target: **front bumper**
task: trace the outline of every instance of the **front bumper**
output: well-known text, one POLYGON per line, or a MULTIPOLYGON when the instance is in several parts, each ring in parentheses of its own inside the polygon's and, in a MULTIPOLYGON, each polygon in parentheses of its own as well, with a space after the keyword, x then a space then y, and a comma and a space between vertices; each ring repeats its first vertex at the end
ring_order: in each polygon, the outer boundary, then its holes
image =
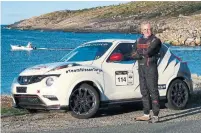
POLYGON ((61 109, 60 97, 59 96, 57 92, 57 89, 49 87, 44 86, 44 84, 38 83, 36 83, 28 85, 21 85, 18 83, 13 83, 12 86, 12 90, 13 102, 14 102, 13 106, 16 108, 36 109, 41 109, 50 110, 61 109))
POLYGON ((45 103, 39 96, 35 95, 29 95, 19 94, 15 94, 14 93, 13 98, 15 102, 13 106, 16 108, 34 109, 47 110, 56 110, 65 109, 65 110, 69 108, 66 106, 60 106, 60 104, 48 105, 45 104, 45 103))

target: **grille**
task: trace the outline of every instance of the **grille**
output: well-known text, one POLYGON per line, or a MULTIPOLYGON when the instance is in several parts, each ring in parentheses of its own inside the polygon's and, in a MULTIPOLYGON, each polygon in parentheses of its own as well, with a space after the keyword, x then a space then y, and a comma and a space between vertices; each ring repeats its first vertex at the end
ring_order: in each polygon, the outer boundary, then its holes
POLYGON ((17 91, 17 93, 26 93, 27 89, 27 87, 16 87, 17 91))
POLYGON ((37 105, 44 104, 37 95, 14 95, 14 99, 15 99, 17 105, 37 105))
POLYGON ((39 82, 46 77, 51 76, 55 76, 59 77, 61 75, 54 74, 56 75, 52 74, 54 75, 39 75, 25 76, 19 76, 18 79, 18 83, 21 85, 26 85, 39 82))

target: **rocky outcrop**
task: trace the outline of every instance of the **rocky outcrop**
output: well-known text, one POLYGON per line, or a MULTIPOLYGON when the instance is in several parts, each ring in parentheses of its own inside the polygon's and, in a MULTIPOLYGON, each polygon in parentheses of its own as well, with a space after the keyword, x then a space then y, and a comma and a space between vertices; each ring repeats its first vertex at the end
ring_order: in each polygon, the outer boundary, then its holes
POLYGON ((177 2, 130 2, 125 4, 121 4, 113 6, 99 7, 87 9, 72 11, 67 10, 63 11, 59 11, 46 14, 17 22, 8 26, 12 28, 28 29, 57 30, 79 32, 116 32, 135 33, 139 33, 139 26, 142 21, 149 21, 153 24, 155 31, 156 35, 164 42, 168 42, 174 45, 199 46, 201 45, 201 2, 183 1, 177 2))
MULTIPOLYGON (((159 33, 157 33, 157 36, 163 40, 164 42, 168 42, 174 44, 172 45, 176 45, 195 46, 201 46, 201 14, 195 14, 197 15, 186 16, 180 15, 177 17, 169 19, 165 22, 164 22, 162 26, 157 27, 159 33)), ((163 22, 159 22, 160 25, 163 22)))

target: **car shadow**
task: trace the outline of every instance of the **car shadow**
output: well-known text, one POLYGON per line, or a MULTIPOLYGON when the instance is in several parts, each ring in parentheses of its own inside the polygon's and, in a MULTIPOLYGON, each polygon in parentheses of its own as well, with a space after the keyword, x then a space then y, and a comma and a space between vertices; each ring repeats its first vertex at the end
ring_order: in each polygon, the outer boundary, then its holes
POLYGON ((200 113, 201 113, 201 90, 197 91, 195 91, 191 97, 191 98, 188 104, 187 103, 187 107, 181 112, 181 111, 177 113, 173 113, 162 116, 160 116, 160 122, 164 122, 169 121, 171 120, 180 118, 189 116, 194 115, 200 113))
MULTIPOLYGON (((189 102, 184 110, 178 110, 178 112, 176 113, 172 113, 165 115, 160 116, 160 122, 164 122, 179 118, 188 116, 196 114, 201 113, 201 90, 194 92, 191 97, 189 101, 189 102)), ((132 112, 137 111, 142 111, 143 109, 142 102, 136 102, 127 104, 119 105, 109 105, 109 106, 105 108, 101 108, 96 114, 94 117, 98 118, 99 117, 111 116, 123 114, 132 112)), ((162 109, 167 108, 165 103, 167 102, 163 100, 163 101, 160 102, 160 109, 162 109)))
MULTIPOLYGON (((118 105, 108 105, 107 107, 103 108, 102 108, 98 111, 94 117, 97 117, 95 118, 100 117, 111 116, 123 114, 132 112, 137 111, 142 111, 143 109, 143 107, 142 102, 135 102, 126 104, 118 105)), ((165 105, 165 101, 161 101, 160 103, 160 107, 161 109, 166 108, 165 105)))
POLYGON ((106 107, 100 109, 97 113, 95 117, 100 117, 109 116, 118 115, 131 112, 136 111, 142 109, 142 105, 141 102, 137 102, 139 103, 133 103, 121 105, 109 105, 106 107))
POLYGON ((169 121, 171 120, 180 118, 185 117, 192 115, 194 115, 200 113, 201 113, 201 107, 196 107, 194 108, 188 109, 184 111, 178 113, 174 113, 163 116, 160 117, 160 120, 160 122, 164 122, 169 121), (161 120, 161 119, 165 119, 163 120, 161 120), (169 117, 171 118, 168 118, 169 117))

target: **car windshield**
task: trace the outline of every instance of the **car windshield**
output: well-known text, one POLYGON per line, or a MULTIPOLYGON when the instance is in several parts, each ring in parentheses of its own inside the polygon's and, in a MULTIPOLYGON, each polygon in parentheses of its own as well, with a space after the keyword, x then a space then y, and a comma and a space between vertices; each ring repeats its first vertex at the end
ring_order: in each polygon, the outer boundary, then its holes
POLYGON ((88 61, 95 60, 99 58, 109 49, 112 44, 113 43, 105 42, 96 42, 94 43, 90 43, 84 44, 78 47, 72 51, 68 54, 64 56, 61 60, 62 62, 71 61, 88 61))

